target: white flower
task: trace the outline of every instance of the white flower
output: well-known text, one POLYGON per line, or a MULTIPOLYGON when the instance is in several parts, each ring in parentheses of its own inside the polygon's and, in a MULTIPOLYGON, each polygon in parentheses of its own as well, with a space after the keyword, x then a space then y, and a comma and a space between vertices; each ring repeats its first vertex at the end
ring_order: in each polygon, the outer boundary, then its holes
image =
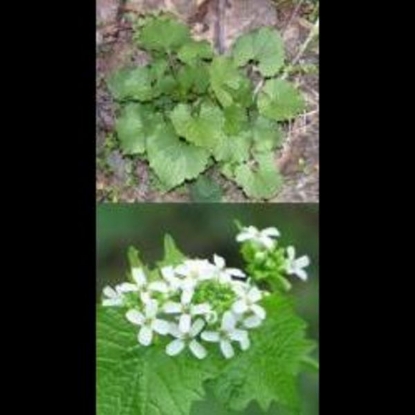
POLYGON ((187 345, 193 354, 193 355, 199 359, 205 358, 207 354, 206 350, 195 338, 201 331, 206 323, 201 319, 197 319, 192 325, 190 329, 187 333, 183 333, 177 325, 171 323, 170 330, 170 334, 177 339, 175 339, 166 346, 166 352, 169 356, 173 356, 178 355, 187 345))
POLYGON ((147 346, 151 344, 153 337, 153 332, 160 333, 158 334, 164 335, 168 334, 170 327, 169 323, 164 320, 156 318, 158 310, 158 303, 154 299, 145 303, 144 309, 144 313, 134 309, 129 310, 126 314, 126 318, 132 323, 137 325, 141 327, 141 328, 138 334, 138 342, 144 346, 147 346))
POLYGON ((102 302, 103 306, 122 306, 123 304, 123 293, 124 292, 120 291, 120 286, 116 286, 114 290, 111 286, 106 286, 103 290, 103 294, 108 298, 104 298, 102 302))
POLYGON ((163 306, 163 311, 168 314, 180 314, 178 328, 183 333, 187 333, 190 331, 192 318, 193 316, 202 315, 210 315, 212 312, 211 307, 208 303, 194 304, 190 303, 192 298, 187 295, 187 292, 183 292, 181 296, 181 302, 168 302, 163 306))
POLYGON ((226 268, 226 264, 224 258, 214 254, 213 258, 215 269, 219 282, 226 283, 232 282, 234 277, 245 278, 246 276, 244 272, 239 269, 235 268, 226 268))
POLYGON ((176 276, 175 270, 174 267, 170 266, 166 266, 166 267, 161 268, 161 273, 165 281, 166 281, 170 292, 174 292, 173 293, 177 291, 181 288, 182 280, 176 276))
POLYGON ((257 327, 266 316, 266 313, 264 309, 256 303, 262 299, 263 295, 261 291, 257 287, 253 286, 245 286, 237 285, 232 288, 237 295, 238 299, 233 303, 232 308, 233 312, 237 314, 244 314, 251 311, 254 315, 252 318, 248 318, 244 320, 245 327, 257 327))
POLYGON ((289 275, 294 274, 304 281, 307 280, 307 273, 303 268, 307 267, 310 263, 309 256, 303 256, 299 258, 295 259, 295 248, 290 245, 287 249, 287 255, 288 257, 286 265, 286 271, 289 275))
POLYGON ((191 296, 197 284, 201 281, 208 280, 212 278, 215 271, 215 267, 207 260, 201 260, 197 259, 195 260, 185 260, 183 264, 180 265, 175 268, 175 273, 181 276, 181 289, 187 294, 185 295, 191 296))
POLYGON ((268 249, 272 249, 275 245, 275 241, 271 238, 280 236, 280 232, 274 227, 270 227, 260 231, 255 226, 250 226, 242 229, 242 231, 237 235, 236 240, 238 242, 243 242, 251 240, 259 244, 264 246, 268 249))
POLYGON ((143 303, 149 302, 151 299, 151 292, 155 291, 163 293, 168 293, 168 287, 166 283, 162 281, 158 281, 148 282, 147 278, 144 273, 142 269, 138 268, 132 268, 131 273, 132 273, 132 277, 135 283, 124 283, 120 285, 120 290, 123 292, 134 292, 138 291, 140 293, 140 297, 143 303))
POLYGON ((242 350, 247 350, 250 345, 248 334, 246 330, 241 330, 236 328, 237 321, 235 317, 231 312, 228 311, 223 314, 220 331, 206 331, 202 332, 201 337, 204 340, 210 342, 219 342, 220 348, 224 356, 228 359, 233 357, 235 353, 231 342, 235 341, 239 342, 242 350))

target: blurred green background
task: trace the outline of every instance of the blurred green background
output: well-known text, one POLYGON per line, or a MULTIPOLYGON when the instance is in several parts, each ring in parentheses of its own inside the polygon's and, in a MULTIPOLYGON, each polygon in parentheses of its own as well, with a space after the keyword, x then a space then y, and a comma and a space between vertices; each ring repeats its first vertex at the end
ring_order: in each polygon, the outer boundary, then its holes
MULTIPOLYGON (((308 333, 309 337, 318 341, 319 301, 319 238, 318 205, 312 204, 147 204, 99 204, 97 208, 97 301, 103 288, 107 284, 112 285, 124 281, 128 265, 126 255, 127 249, 131 244, 140 250, 144 262, 153 263, 162 257, 164 233, 170 233, 180 248, 187 256, 212 258, 214 252, 224 257, 228 267, 242 267, 243 263, 238 251, 239 245, 234 241, 237 230, 234 222, 235 218, 245 225, 253 225, 261 229, 270 226, 276 226, 282 234, 280 240, 283 245, 295 245, 298 256, 306 254, 312 259, 309 269, 309 280, 305 283, 293 277, 293 293, 297 299, 297 311, 309 323, 308 333)), ((303 374, 300 378, 304 415, 318 415, 318 374, 303 374)), ((195 405, 192 415, 232 415, 236 413, 223 410, 210 398, 205 402, 195 405)), ((258 415, 263 413, 254 405, 245 411, 243 415, 258 415)), ((276 408, 271 408, 268 414, 283 414, 276 408)))

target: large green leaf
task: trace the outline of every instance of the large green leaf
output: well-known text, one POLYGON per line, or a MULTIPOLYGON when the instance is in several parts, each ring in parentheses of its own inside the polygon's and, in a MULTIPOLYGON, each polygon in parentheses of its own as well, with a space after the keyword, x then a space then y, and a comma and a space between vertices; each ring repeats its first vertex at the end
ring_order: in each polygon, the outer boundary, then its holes
POLYGON ((213 150, 214 158, 218 161, 240 163, 245 161, 249 159, 250 154, 249 153, 252 141, 252 136, 251 131, 247 130, 245 131, 241 131, 239 134, 230 136, 225 136, 218 144, 213 150))
POLYGON ((210 59, 213 57, 213 53, 211 45, 206 41, 196 41, 192 40, 181 47, 179 51, 177 56, 182 62, 192 66, 196 65, 200 60, 210 59))
POLYGON ((279 79, 273 79, 266 82, 258 97, 258 108, 260 113, 266 117, 278 121, 288 120, 293 118, 304 109, 304 102, 300 93, 292 84, 287 81, 279 79))
POLYGON ((263 411, 267 411, 273 401, 287 408, 291 414, 299 414, 301 405, 297 395, 297 376, 301 368, 301 361, 310 351, 311 343, 305 339, 305 323, 296 315, 290 300, 280 295, 273 294, 262 301, 267 313, 267 318, 259 328, 252 331, 251 338, 251 346, 246 352, 238 354, 235 358, 231 359, 214 383, 215 395, 231 410, 242 410, 247 407, 252 400, 256 400, 263 411))
POLYGON ((254 150, 257 152, 267 152, 271 151, 277 147, 281 142, 283 137, 282 132, 278 124, 271 120, 261 116, 260 116, 252 123, 252 129, 254 144, 254 150))
POLYGON ((142 101, 147 101, 154 98, 154 90, 152 86, 152 75, 148 67, 141 67, 133 69, 127 69, 119 70, 110 77, 108 81, 108 88, 116 100, 125 100, 132 99, 142 101))
POLYGON ((222 139, 223 135, 223 128, 225 120, 222 111, 217 107, 207 103, 201 105, 199 114, 191 114, 191 105, 183 104, 177 105, 171 113, 170 117, 178 135, 185 138, 188 141, 198 146, 210 149, 215 148, 222 139))
POLYGON ((148 158, 151 167, 167 190, 171 189, 181 184, 186 180, 194 179, 206 169, 209 157, 209 151, 184 142, 176 135, 172 125, 160 123, 157 127, 153 137, 147 141, 148 158))
POLYGON ((178 83, 185 98, 189 92, 192 91, 199 95, 205 93, 209 85, 209 78, 207 66, 199 63, 194 66, 185 66, 178 71, 177 78, 178 83))
POLYGON ((270 77, 276 75, 281 68, 284 62, 284 48, 282 39, 278 32, 268 27, 263 27, 256 31, 252 32, 240 37, 238 39, 233 47, 232 55, 237 66, 243 66, 252 61, 258 64, 258 69, 264 77, 270 77))
POLYGON ((212 203, 221 202, 223 194, 222 190, 219 184, 212 180, 204 176, 199 176, 199 178, 191 185, 190 192, 191 197, 193 202, 198 203, 212 203))
POLYGON ((174 358, 167 356, 161 346, 141 347, 137 341, 137 331, 135 327, 126 321, 122 311, 100 308, 97 314, 97 415, 185 415, 189 414, 193 402, 203 399, 204 395, 203 382, 215 375, 217 370, 211 359, 207 361, 201 361, 189 356, 186 352, 174 358))
POLYGON ((140 46, 147 50, 152 51, 167 52, 176 51, 185 44, 190 41, 190 32, 187 26, 167 16, 161 16, 148 19, 137 37, 137 40, 140 46))
POLYGON ((250 86, 249 80, 240 73, 232 59, 228 57, 220 56, 214 58, 209 69, 211 87, 221 105, 224 107, 230 106, 235 102, 239 102, 245 104, 247 92, 250 90, 250 86))
POLYGON ((145 106, 141 104, 129 103, 122 110, 116 122, 116 132, 121 144, 122 151, 126 154, 143 154, 146 149, 146 142, 147 138, 151 133, 154 127, 161 119, 160 115, 154 113, 145 106))
POLYGON ((246 164, 238 166, 235 170, 235 180, 243 189, 247 196, 256 199, 268 199, 275 195, 281 187, 283 182, 282 178, 275 166, 272 153, 255 155, 258 163, 257 167, 251 167, 246 164))

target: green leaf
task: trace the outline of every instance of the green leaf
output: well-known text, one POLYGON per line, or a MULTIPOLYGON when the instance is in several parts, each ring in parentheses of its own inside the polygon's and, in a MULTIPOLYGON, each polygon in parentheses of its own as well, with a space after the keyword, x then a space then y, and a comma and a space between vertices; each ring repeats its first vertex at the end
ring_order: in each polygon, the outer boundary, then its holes
POLYGON ((134 247, 130 246, 128 249, 127 256, 128 256, 129 264, 131 268, 142 268, 145 266, 144 265, 140 258, 140 254, 138 250, 134 247))
POLYGON ((300 414, 300 403, 297 394, 297 376, 301 368, 301 361, 309 349, 309 341, 305 339, 305 323, 296 315, 290 300, 283 296, 273 294, 263 300, 263 305, 267 312, 267 316, 262 326, 252 331, 251 338, 251 347, 246 351, 232 358, 214 383, 215 395, 231 410, 244 410, 252 400, 256 400, 263 411, 267 411, 273 401, 289 409, 291 414, 300 414))
POLYGON ((136 38, 140 46, 146 50, 170 53, 172 51, 176 51, 186 43, 190 41, 190 32, 187 26, 177 21, 170 17, 164 16, 161 16, 150 19, 148 19, 144 25, 136 38))
POLYGON ((277 123, 264 117, 260 116, 253 122, 252 129, 254 144, 254 152, 268 152, 273 150, 280 145, 283 137, 281 129, 277 123))
POLYGON ((168 68, 168 64, 166 60, 164 59, 156 59, 151 63, 150 67, 150 71, 154 79, 158 80, 162 79, 166 72, 168 68))
POLYGON ((304 109, 304 101, 299 91, 290 83, 284 80, 278 79, 273 79, 266 82, 258 97, 258 108, 260 113, 266 117, 278 121, 288 120, 293 118, 304 109))
POLYGON ((303 356, 303 357, 301 361, 302 367, 303 370, 306 371, 313 373, 317 373, 319 370, 319 362, 315 359, 310 356, 307 355, 303 356))
POLYGON ((248 120, 247 113, 246 109, 238 105, 232 105, 224 109, 225 123, 224 130, 226 134, 231 135, 237 135, 239 132, 248 130, 248 120))
POLYGON ((154 90, 152 86, 152 76, 148 67, 141 67, 133 69, 127 69, 119 70, 110 77, 108 81, 108 88, 116 100, 126 100, 130 99, 142 101, 148 101, 154 97, 154 90))
POLYGON ((200 203, 210 203, 221 202, 222 198, 222 192, 221 188, 218 184, 211 180, 201 175, 191 186, 190 191, 191 197, 193 202, 200 203))
POLYGON ((171 75, 167 75, 158 80, 155 87, 158 94, 162 95, 169 96, 169 98, 175 96, 178 87, 178 83, 176 79, 171 75))
POLYGON ((209 85, 209 80, 208 71, 206 65, 196 65, 194 66, 186 66, 180 69, 177 75, 177 79, 182 91, 185 98, 192 89, 198 95, 205 93, 209 85))
POLYGON ((170 118, 178 135, 185 138, 188 141, 200 147, 211 149, 215 148, 222 139, 223 135, 224 117, 222 111, 217 107, 207 103, 203 103, 201 106, 199 115, 192 115, 190 105, 184 104, 177 105, 171 113, 170 118))
POLYGON ((224 56, 219 56, 214 58, 209 69, 211 87, 221 105, 224 107, 230 106, 236 101, 246 100, 246 92, 249 88, 249 82, 246 77, 242 76, 236 67, 232 59, 224 56))
POLYGON ((228 162, 239 163, 246 161, 249 157, 251 153, 249 153, 252 141, 252 135, 250 131, 246 130, 247 131, 242 131, 237 135, 229 136, 225 136, 218 144, 213 150, 214 158, 218 161, 228 162))
POLYGON ((147 143, 148 158, 151 167, 167 190, 169 190, 181 184, 186 180, 194 179, 206 169, 209 157, 209 153, 206 150, 181 141, 176 135, 172 125, 160 123, 156 128, 155 134, 147 143))
POLYGON ((181 47, 179 51, 177 56, 182 62, 192 66, 196 65, 200 60, 210 59, 214 56, 211 45, 208 41, 196 41, 192 40, 181 47))
POLYGON ((246 164, 238 166, 235 171, 235 181, 241 186, 248 197, 259 199, 268 199, 275 195, 281 187, 283 182, 282 177, 275 167, 272 153, 256 155, 256 159, 258 163, 257 168, 253 169, 246 164))
POLYGON ((154 113, 148 108, 141 104, 129 103, 123 108, 121 113, 116 122, 116 132, 121 144, 122 151, 126 154, 144 154, 146 147, 146 138, 151 134, 152 128, 160 119, 160 115, 154 113))
POLYGON ((167 233, 164 238, 164 256, 163 260, 157 263, 158 267, 161 268, 168 265, 175 266, 180 264, 186 257, 178 248, 173 238, 167 233))
POLYGON ((203 399, 204 395, 203 382, 216 375, 216 367, 212 364, 212 360, 202 361, 188 357, 187 352, 173 358, 168 356, 160 346, 140 347, 137 341, 137 329, 126 321, 122 311, 111 309, 98 308, 97 317, 97 415, 180 415, 189 414, 193 402, 203 399))
POLYGON ((236 64, 239 67, 244 66, 251 61, 258 64, 258 69, 264 77, 271 77, 277 74, 283 65, 284 61, 284 47, 282 38, 278 32, 268 27, 265 27, 240 37, 236 42, 233 48, 232 54, 236 64))
POLYGON ((235 178, 235 169, 240 166, 239 165, 238 163, 228 162, 223 162, 225 163, 221 163, 220 170, 221 174, 226 178, 230 180, 234 180, 235 178))

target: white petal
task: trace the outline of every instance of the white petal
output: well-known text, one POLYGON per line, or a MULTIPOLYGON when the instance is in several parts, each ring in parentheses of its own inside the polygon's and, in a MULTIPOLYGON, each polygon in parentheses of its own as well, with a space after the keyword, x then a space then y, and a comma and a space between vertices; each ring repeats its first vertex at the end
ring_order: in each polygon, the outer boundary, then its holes
POLYGON ((165 293, 168 291, 168 286, 162 281, 154 281, 149 284, 148 287, 150 290, 165 293))
POLYGON ((270 238, 266 236, 262 236, 257 240, 261 243, 268 249, 272 249, 274 247, 275 243, 275 241, 270 238))
POLYGON ((170 323, 169 328, 169 333, 174 337, 181 339, 183 338, 183 333, 181 332, 180 331, 177 324, 173 323, 170 323))
POLYGON ((205 303, 201 304, 195 305, 191 307, 191 314, 194 315, 201 315, 209 313, 211 311, 211 307, 208 303, 205 303))
POLYGON ((238 234, 236 238, 236 241, 239 242, 244 242, 252 238, 252 236, 244 232, 243 232, 239 234, 238 234))
POLYGON ((175 272, 173 267, 172 266, 169 266, 161 268, 161 273, 163 277, 164 278, 169 281, 171 279, 175 277, 175 272))
POLYGON ((189 332, 190 336, 193 337, 197 336, 199 333, 203 328, 205 324, 203 320, 199 318, 193 323, 189 332))
POLYGON ((142 326, 138 335, 138 340, 141 345, 146 346, 150 345, 153 337, 153 333, 151 329, 151 328, 146 325, 142 326))
POLYGON ((237 300, 237 301, 233 303, 232 308, 233 311, 238 314, 242 314, 248 310, 248 308, 246 302, 242 300, 237 300))
POLYGON ((145 318, 143 314, 137 310, 131 309, 132 310, 128 310, 126 314, 126 318, 132 323, 138 325, 142 325, 144 322, 145 318))
POLYGON ((105 299, 102 301, 102 305, 106 307, 111 306, 120 306, 123 304, 123 300, 120 298, 108 298, 110 299, 105 299))
POLYGON ((135 292, 139 290, 138 286, 134 284, 130 283, 122 283, 117 286, 118 291, 123 293, 128 292, 135 292))
POLYGON ((232 312, 228 311, 227 311, 223 314, 221 328, 225 331, 230 331, 234 329, 236 322, 236 320, 232 312))
POLYGON ((180 316, 179 323, 179 330, 183 333, 187 333, 190 331, 191 325, 191 318, 190 314, 183 314, 180 316))
POLYGON ((297 269, 296 272, 295 272, 298 277, 304 281, 307 280, 307 275, 306 271, 305 271, 301 269, 297 269))
POLYGON ((247 331, 243 330, 235 330, 233 333, 232 331, 231 338, 234 340, 239 342, 242 350, 246 350, 249 348, 250 344, 250 343, 247 331))
POLYGON ((179 313, 182 311, 182 305, 179 303, 171 302, 167 302, 163 307, 163 311, 168 314, 179 313))
POLYGON ((247 296, 248 298, 251 302, 255 302, 259 301, 262 297, 262 294, 260 290, 256 287, 252 287, 249 291, 247 296))
POLYGON ((295 255, 295 248, 293 246, 289 246, 288 248, 287 246, 286 252, 287 250, 287 255, 288 259, 292 261, 293 259, 294 261, 295 255))
POLYGON ((220 269, 224 269, 225 267, 225 262, 224 258, 221 257, 215 254, 214 254, 213 258, 214 260, 214 264, 220 269))
POLYGON ((245 335, 240 342, 240 346, 243 351, 247 350, 250 346, 250 340, 248 334, 249 333, 246 333, 246 337, 245 335))
POLYGON ((220 336, 218 332, 212 331, 205 331, 201 333, 201 338, 206 341, 211 342, 219 342, 220 340, 220 336))
POLYGON ((166 346, 166 353, 170 356, 174 356, 178 354, 184 349, 185 345, 184 341, 180 339, 175 339, 166 346))
POLYGON ((111 287, 110 286, 106 286, 103 290, 103 294, 107 297, 110 298, 114 298, 118 296, 117 292, 111 287))
POLYGON ((149 300, 151 301, 146 302, 145 307, 145 312, 146 316, 152 318, 156 316, 158 309, 158 305, 157 301, 153 300, 149 300))
POLYGON ((235 268, 228 268, 226 271, 228 274, 232 276, 244 278, 246 276, 244 272, 239 269, 235 268))
POLYGON ((170 323, 164 320, 160 319, 156 319, 153 321, 152 328, 153 330, 158 333, 162 335, 165 335, 169 333, 170 331, 170 323))
POLYGON ((232 283, 232 279, 231 275, 228 274, 227 271, 222 271, 218 276, 218 281, 223 284, 227 284, 232 283))
POLYGON ((150 293, 146 291, 144 291, 140 293, 140 297, 141 301, 145 304, 147 304, 151 302, 152 302, 156 301, 152 299, 150 293))
POLYGON ((194 293, 194 289, 193 289, 195 284, 189 280, 186 280, 190 282, 188 283, 183 285, 183 291, 181 297, 181 303, 184 304, 190 304, 192 298, 194 293))
POLYGON ((131 273, 132 273, 132 277, 133 279, 137 284, 139 286, 145 285, 147 281, 147 279, 142 269, 138 268, 132 268, 131 273))
POLYGON ((181 264, 183 265, 178 265, 175 269, 175 273, 183 276, 187 276, 190 272, 189 267, 185 264, 181 264))
POLYGON ((234 351, 232 346, 230 342, 226 340, 221 340, 220 344, 220 348, 223 354, 226 359, 232 358, 234 355, 234 351))
POLYGON ((265 319, 266 315, 265 309, 256 304, 255 304, 251 306, 251 309, 254 314, 261 319, 265 319))
POLYGON ((310 260, 308 256, 303 256, 297 259, 296 259, 295 263, 296 267, 302 268, 306 267, 310 265, 310 260))
POLYGON ((197 359, 202 359, 206 357, 207 353, 206 349, 198 342, 196 340, 192 340, 189 345, 190 350, 191 350, 195 357, 199 358, 197 359))
POLYGON ((259 316, 253 315, 243 320, 243 323, 246 328, 254 328, 259 327, 262 323, 263 320, 258 317, 259 316))
POLYGON ((277 228, 273 227, 269 227, 261 231, 261 235, 262 234, 269 237, 276 237, 280 236, 280 233, 277 228))
POLYGON ((235 280, 235 281, 232 282, 232 289, 238 297, 245 297, 246 293, 247 285, 245 282, 235 280))
POLYGON ((229 335, 232 340, 240 342, 244 340, 244 339, 247 335, 247 331, 245 330, 236 329, 229 333, 229 335))

